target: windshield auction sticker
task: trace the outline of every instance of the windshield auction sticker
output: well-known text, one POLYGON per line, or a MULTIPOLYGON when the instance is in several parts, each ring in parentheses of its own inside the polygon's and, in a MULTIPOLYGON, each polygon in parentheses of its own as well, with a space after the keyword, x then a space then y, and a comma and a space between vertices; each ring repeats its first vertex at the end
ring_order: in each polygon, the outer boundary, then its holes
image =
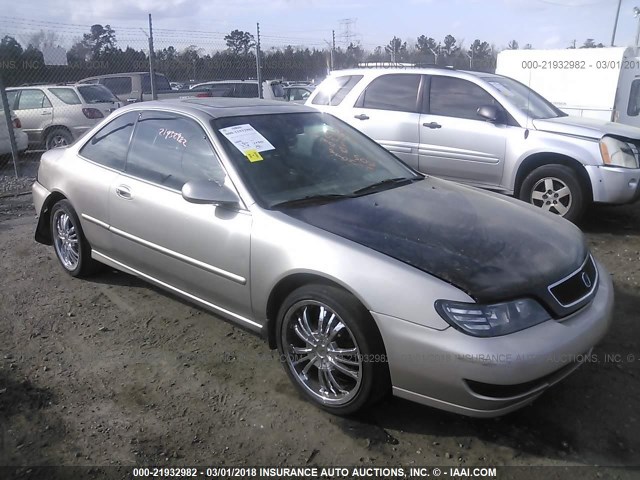
POLYGON ((223 128, 219 130, 236 148, 252 162, 259 161, 263 159, 258 153, 276 149, 264 136, 257 131, 249 124, 243 124, 230 127, 223 128))

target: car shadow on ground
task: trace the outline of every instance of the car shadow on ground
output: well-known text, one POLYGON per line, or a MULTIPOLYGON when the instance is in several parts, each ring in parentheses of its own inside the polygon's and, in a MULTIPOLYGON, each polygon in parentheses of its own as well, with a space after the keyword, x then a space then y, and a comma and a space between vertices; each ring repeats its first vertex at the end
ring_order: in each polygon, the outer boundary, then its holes
POLYGON ((622 235, 635 235, 640 234, 640 202, 628 205, 619 206, 593 205, 585 214, 578 226, 586 233, 622 235))
MULTIPOLYGON (((438 410, 401 399, 392 397, 356 417, 333 420, 349 435, 368 439, 371 444, 398 443, 388 431, 399 431, 451 439, 452 459, 469 458, 469 464, 479 463, 473 452, 473 442, 480 441, 512 449, 514 458, 524 454, 555 460, 561 460, 599 466, 637 466, 640 452, 640 415, 636 402, 639 395, 640 362, 639 353, 640 324, 637 313, 640 309, 640 296, 616 289, 616 305, 613 324, 609 332, 594 350, 593 361, 583 365, 574 374, 548 390, 532 404, 506 416, 490 419, 470 418, 438 410)), ((432 441, 417 446, 424 450, 431 448, 432 441)))

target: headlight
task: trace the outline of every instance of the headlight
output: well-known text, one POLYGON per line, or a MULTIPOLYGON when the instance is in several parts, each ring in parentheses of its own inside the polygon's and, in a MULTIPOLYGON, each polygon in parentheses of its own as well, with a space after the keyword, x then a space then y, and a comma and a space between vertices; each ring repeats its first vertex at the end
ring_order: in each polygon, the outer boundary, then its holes
POLYGON ((600 149, 603 161, 606 165, 623 167, 628 168, 638 168, 638 161, 632 149, 630 144, 627 143, 609 136, 604 136, 600 141, 600 149))
POLYGON ((456 302, 444 300, 436 300, 435 305, 436 309, 443 318, 456 329, 473 336, 482 337, 490 337, 499 336, 522 330, 549 320, 550 316, 542 306, 532 299, 521 299, 514 301, 489 305, 484 305, 456 302))

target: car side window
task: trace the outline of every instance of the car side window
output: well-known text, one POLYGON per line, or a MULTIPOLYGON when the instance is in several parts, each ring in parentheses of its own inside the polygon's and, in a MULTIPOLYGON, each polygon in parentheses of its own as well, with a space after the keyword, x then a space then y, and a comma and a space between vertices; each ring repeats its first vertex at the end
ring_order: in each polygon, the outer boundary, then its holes
POLYGON ((98 131, 82 148, 79 153, 84 157, 101 165, 119 170, 124 170, 125 162, 131 136, 135 122, 138 116, 138 112, 130 112, 116 118, 98 131))
POLYGON ((418 95, 421 76, 416 74, 389 74, 383 75, 373 80, 363 93, 357 103, 357 105, 363 108, 411 112, 418 112, 418 95))
POLYGON ((59 99, 66 104, 73 105, 81 104, 80 99, 74 90, 70 88, 50 88, 49 91, 55 96, 59 99))
POLYGON ((26 89, 21 91, 20 96, 18 102, 17 110, 24 110, 33 109, 48 108, 52 107, 50 102, 42 90, 36 89, 26 89))
POLYGON ((630 89, 629 101, 627 108, 627 116, 638 116, 640 113, 640 80, 637 79, 632 82, 630 89))
POLYGON ((258 98, 258 84, 247 83, 245 84, 235 84, 234 97, 243 98, 258 98))
POLYGON ((20 91, 14 90, 12 91, 7 91, 6 93, 8 101, 8 103, 11 109, 16 109, 16 105, 15 104, 17 96, 19 92, 20 91))
POLYGON ((349 75, 347 76, 341 76, 326 80, 322 85, 317 94, 312 101, 312 104, 317 105, 327 105, 338 106, 347 95, 363 77, 363 75, 349 75))
POLYGON ((131 77, 107 77, 103 79, 103 84, 116 95, 130 93, 132 90, 132 84, 131 77))
POLYGON ((191 180, 208 180, 223 184, 226 176, 219 160, 200 125, 193 120, 174 113, 148 111, 141 115, 136 126, 126 164, 125 171, 132 176, 179 191, 185 183, 191 180))
POLYGON ((495 99, 483 89, 477 85, 469 81, 453 77, 441 76, 432 76, 431 81, 429 104, 429 114, 484 121, 477 113, 478 109, 483 106, 490 105, 499 106, 495 99))

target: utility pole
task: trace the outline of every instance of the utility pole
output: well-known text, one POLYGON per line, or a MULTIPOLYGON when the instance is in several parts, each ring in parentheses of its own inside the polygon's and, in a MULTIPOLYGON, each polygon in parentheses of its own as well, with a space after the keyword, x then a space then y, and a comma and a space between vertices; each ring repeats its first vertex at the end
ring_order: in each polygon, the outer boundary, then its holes
POLYGON ((15 176, 17 178, 19 177, 17 168, 18 154, 17 146, 15 138, 15 134, 13 128, 13 123, 11 118, 11 114, 9 105, 3 80, 1 72, 0 74, 0 95, 9 136, 15 176))
POLYGON ((613 30, 611 42, 611 43, 612 48, 615 44, 615 39, 618 22, 621 6, 622 0, 619 0, 618 3, 613 30))
POLYGON ((336 47, 335 46, 335 30, 332 30, 332 45, 330 53, 330 70, 333 71, 334 69, 334 52, 336 47))
POLYGON ((261 65, 261 57, 260 53, 261 51, 260 28, 259 21, 257 24, 257 31, 256 54, 256 61, 257 77, 259 98, 263 98, 262 78, 261 65))
POLYGON ((149 60, 150 78, 151 92, 153 100, 157 100, 156 81, 155 75, 154 54, 153 38, 152 25, 152 17, 150 13, 148 14, 149 26, 149 60))

